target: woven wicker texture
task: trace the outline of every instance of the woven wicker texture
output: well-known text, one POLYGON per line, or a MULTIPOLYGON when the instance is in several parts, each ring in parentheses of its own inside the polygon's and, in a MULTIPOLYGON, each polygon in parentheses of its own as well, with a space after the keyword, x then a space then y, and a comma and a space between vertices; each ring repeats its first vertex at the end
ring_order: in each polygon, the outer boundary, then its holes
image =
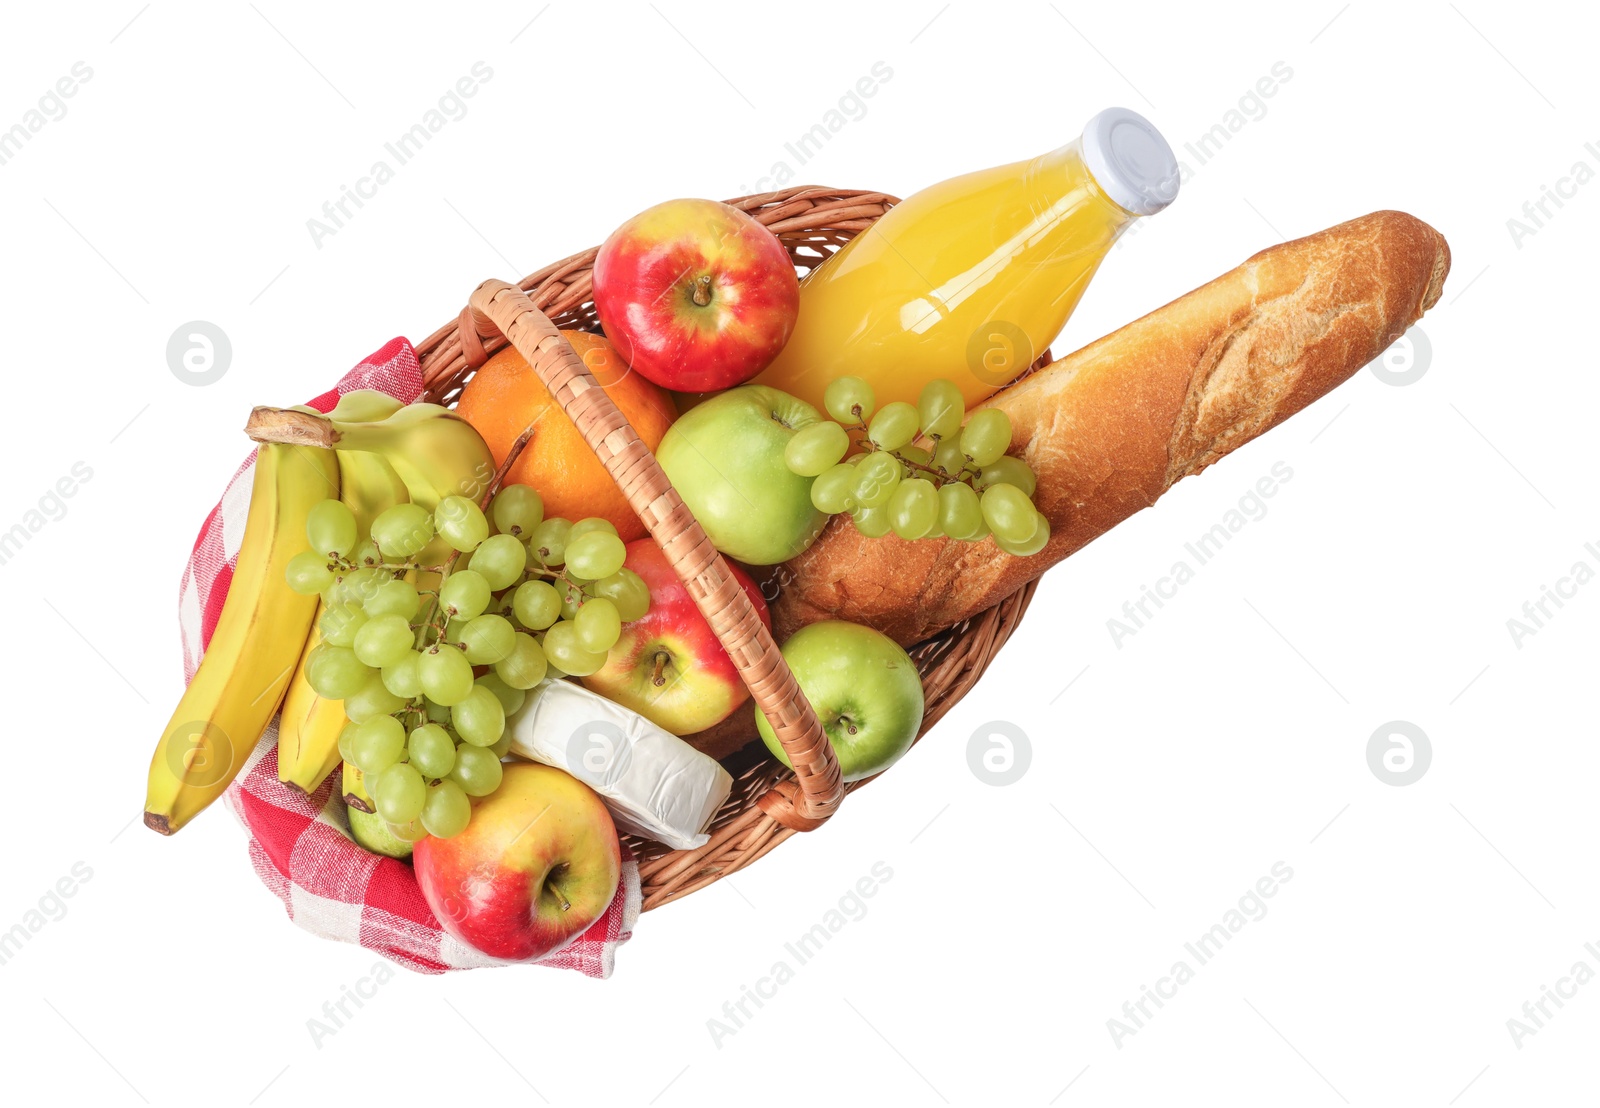
MULTIPOLYGON (((427 400, 450 404, 473 371, 508 342, 515 346, 576 424, 663 549, 739 669, 756 702, 769 717, 795 768, 792 772, 773 760, 758 742, 724 761, 735 776, 734 790, 712 821, 709 843, 695 850, 675 851, 652 841, 629 839, 641 863, 645 910, 668 903, 749 865, 796 832, 816 828, 836 810, 844 795, 868 783, 841 784, 837 763, 814 714, 752 606, 641 440, 559 333, 559 329, 600 330, 593 308, 591 269, 598 247, 550 265, 513 285, 491 279, 478 287, 465 311, 418 346, 427 400)), ((729 200, 777 234, 803 276, 897 202, 884 193, 807 187, 729 200)), ((1031 583, 990 610, 919 645, 911 652, 922 676, 926 702, 923 735, 975 684, 1026 610, 1037 583, 1031 583)))

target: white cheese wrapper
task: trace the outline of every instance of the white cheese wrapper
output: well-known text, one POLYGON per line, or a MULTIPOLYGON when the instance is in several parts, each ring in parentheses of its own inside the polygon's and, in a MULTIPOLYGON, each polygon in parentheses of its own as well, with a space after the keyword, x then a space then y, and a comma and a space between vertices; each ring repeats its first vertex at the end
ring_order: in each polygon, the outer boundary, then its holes
POLYGON ((511 751, 522 757, 564 770, 594 789, 604 800, 619 828, 681 849, 697 848, 709 840, 704 830, 730 792, 733 779, 717 761, 642 716, 573 682, 553 679, 530 690, 525 706, 507 720, 511 751))

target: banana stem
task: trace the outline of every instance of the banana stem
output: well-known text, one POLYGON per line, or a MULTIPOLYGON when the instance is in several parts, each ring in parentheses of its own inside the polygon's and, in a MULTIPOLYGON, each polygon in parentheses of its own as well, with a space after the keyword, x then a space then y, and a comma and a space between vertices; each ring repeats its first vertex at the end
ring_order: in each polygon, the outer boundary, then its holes
POLYGON ((274 443, 334 448, 341 437, 328 418, 297 410, 259 406, 252 409, 244 431, 250 438, 261 443, 274 443))

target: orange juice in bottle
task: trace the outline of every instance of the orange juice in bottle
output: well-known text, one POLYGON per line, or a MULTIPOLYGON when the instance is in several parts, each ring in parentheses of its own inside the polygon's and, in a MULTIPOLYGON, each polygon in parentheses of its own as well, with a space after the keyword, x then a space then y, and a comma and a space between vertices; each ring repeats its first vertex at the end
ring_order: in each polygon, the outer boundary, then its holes
POLYGON ((845 374, 864 378, 873 386, 878 406, 900 399, 914 404, 927 381, 943 377, 957 383, 970 407, 1018 376, 1058 334, 1122 229, 1135 218, 1160 211, 1177 195, 1178 167, 1169 145, 1147 120, 1128 109, 1111 108, 1093 117, 1078 140, 1037 158, 963 175, 926 188, 900 203, 809 275, 802 284, 797 328, 776 360, 755 379, 822 407, 826 384, 845 374))

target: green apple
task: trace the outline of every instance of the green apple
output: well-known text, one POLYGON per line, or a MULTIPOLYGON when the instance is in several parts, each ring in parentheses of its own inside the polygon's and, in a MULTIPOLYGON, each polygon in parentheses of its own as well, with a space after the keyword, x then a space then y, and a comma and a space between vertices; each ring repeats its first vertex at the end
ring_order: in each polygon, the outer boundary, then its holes
POLYGON ((719 552, 750 565, 776 564, 793 558, 813 543, 829 518, 813 506, 810 495, 812 479, 791 473, 785 462, 784 449, 796 430, 821 421, 819 413, 807 403, 777 389, 763 386, 743 386, 721 392, 691 409, 670 426, 655 452, 660 465, 719 552))
MULTIPOLYGON (((873 629, 843 621, 823 621, 801 628, 782 646, 782 654, 820 720, 840 764, 843 781, 852 782, 876 774, 895 762, 910 748, 920 729, 924 710, 923 688, 915 664, 897 643, 873 629)), ((768 749, 787 766, 790 762, 759 705, 754 712, 758 729, 768 749)))

